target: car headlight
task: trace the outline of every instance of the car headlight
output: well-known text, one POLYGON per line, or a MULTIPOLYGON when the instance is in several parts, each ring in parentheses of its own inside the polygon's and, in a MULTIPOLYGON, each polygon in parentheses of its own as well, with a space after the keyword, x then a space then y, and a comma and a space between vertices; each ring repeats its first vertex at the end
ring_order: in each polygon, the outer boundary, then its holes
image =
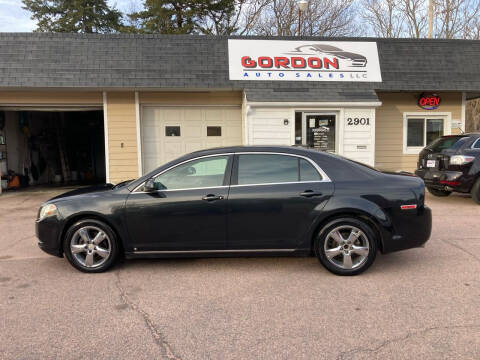
POLYGON ((43 206, 42 206, 39 213, 39 217, 38 220, 40 221, 48 217, 57 215, 58 211, 56 206, 53 204, 48 204, 43 206))
POLYGON ((450 164, 453 165, 463 165, 472 162, 475 158, 476 157, 470 156, 459 155, 455 155, 450 157, 450 164))

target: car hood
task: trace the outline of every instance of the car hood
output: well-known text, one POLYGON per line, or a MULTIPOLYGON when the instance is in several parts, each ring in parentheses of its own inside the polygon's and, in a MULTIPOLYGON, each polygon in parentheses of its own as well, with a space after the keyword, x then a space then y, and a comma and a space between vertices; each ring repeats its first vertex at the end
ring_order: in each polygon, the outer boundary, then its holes
POLYGON ((112 184, 103 184, 101 185, 100 185, 85 187, 66 192, 51 199, 48 201, 65 200, 63 199, 74 197, 74 196, 85 195, 102 192, 109 191, 115 186, 112 184))

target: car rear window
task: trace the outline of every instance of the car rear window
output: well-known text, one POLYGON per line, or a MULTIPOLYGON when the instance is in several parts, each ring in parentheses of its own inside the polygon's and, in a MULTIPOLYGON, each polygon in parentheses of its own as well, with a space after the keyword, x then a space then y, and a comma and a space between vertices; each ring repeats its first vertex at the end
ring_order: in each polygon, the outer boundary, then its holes
POLYGON ((448 136, 444 137, 441 137, 432 142, 431 144, 426 147, 434 152, 441 152, 442 150, 449 149, 457 149, 461 147, 469 138, 468 136, 448 136))

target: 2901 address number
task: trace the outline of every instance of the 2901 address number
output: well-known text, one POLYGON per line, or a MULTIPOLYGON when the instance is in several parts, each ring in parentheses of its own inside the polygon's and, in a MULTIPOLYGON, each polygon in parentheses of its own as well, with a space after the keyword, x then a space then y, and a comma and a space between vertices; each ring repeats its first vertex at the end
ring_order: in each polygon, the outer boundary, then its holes
POLYGON ((370 125, 370 119, 368 118, 347 118, 347 124, 348 126, 359 125, 370 125))

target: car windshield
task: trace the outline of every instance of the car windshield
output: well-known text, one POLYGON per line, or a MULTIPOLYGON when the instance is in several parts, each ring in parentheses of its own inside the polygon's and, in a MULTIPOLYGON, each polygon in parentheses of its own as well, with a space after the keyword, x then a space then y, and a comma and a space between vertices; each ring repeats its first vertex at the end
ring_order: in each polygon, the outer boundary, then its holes
POLYGON ((454 150, 457 149, 465 143, 469 138, 470 137, 466 136, 459 135, 457 136, 449 136, 441 137, 437 139, 427 146, 427 150, 428 149, 434 152, 441 152, 441 151, 446 149, 450 149, 454 150))

